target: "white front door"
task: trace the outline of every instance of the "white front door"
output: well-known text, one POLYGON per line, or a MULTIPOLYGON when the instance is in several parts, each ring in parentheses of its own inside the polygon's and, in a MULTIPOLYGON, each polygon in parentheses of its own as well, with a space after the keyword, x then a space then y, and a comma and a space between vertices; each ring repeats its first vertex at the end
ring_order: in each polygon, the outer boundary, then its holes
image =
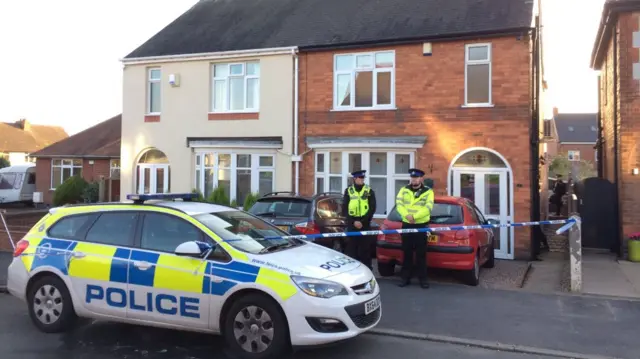
POLYGON ((169 185, 169 164, 138 164, 138 170, 139 179, 138 186, 138 194, 150 194, 167 193, 169 185))
MULTIPOLYGON (((513 214, 509 211, 509 186, 507 178, 508 171, 504 169, 469 169, 455 169, 453 173, 453 195, 466 198, 474 202, 487 219, 494 219, 498 221, 502 224, 512 223, 513 214)), ((501 228, 494 230, 496 236, 494 244, 495 258, 509 259, 513 259, 513 249, 511 245, 511 239, 513 235, 513 228, 501 228)))

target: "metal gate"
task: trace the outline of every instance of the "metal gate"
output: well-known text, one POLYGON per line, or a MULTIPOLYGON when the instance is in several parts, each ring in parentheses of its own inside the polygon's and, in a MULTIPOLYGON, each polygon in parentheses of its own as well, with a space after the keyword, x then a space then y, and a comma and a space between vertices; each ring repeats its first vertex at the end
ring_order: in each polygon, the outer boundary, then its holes
POLYGON ((618 240, 619 236, 617 232, 616 208, 615 185, 607 180, 593 177, 595 178, 588 178, 576 184, 577 208, 582 220, 582 247, 589 248, 608 249, 614 252, 618 252, 618 240))

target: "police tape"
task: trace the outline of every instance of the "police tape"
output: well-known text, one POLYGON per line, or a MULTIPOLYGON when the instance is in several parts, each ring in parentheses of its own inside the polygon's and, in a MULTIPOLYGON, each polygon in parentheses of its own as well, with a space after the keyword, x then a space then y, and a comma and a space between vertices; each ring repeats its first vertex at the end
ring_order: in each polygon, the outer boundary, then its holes
MULTIPOLYGON (((266 236, 260 240, 300 239, 312 239, 323 238, 346 237, 353 237, 379 235, 413 233, 441 232, 465 230, 478 229, 508 228, 513 227, 524 227, 544 225, 562 224, 566 225, 556 231, 559 234, 565 231, 578 222, 579 218, 572 217, 564 220, 553 220, 499 224, 490 224, 463 226, 430 227, 410 229, 391 229, 347 232, 327 233, 281 236, 266 236)), ((245 239, 229 239, 224 242, 242 241, 245 239)))

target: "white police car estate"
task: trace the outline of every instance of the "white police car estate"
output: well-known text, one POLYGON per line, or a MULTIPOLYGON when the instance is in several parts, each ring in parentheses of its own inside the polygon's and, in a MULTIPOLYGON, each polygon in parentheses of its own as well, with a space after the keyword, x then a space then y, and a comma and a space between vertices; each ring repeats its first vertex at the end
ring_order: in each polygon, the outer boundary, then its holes
POLYGON ((32 321, 43 332, 59 332, 69 329, 77 317, 82 317, 184 330, 221 334, 232 351, 244 358, 279 358, 292 346, 318 345, 351 338, 377 325, 381 317, 380 291, 372 272, 359 262, 330 249, 300 239, 280 238, 288 234, 247 212, 222 206, 191 201, 193 194, 168 194, 164 195, 128 195, 134 203, 111 203, 72 205, 52 209, 18 243, 8 273, 8 292, 26 302, 32 321))

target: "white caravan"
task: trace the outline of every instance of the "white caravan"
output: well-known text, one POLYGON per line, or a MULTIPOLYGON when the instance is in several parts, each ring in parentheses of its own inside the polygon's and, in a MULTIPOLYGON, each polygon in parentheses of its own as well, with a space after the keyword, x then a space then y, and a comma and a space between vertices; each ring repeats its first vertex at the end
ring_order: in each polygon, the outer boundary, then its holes
POLYGON ((36 189, 35 174, 35 164, 30 163, 29 163, 0 168, 0 203, 12 203, 21 202, 27 204, 33 203, 33 194, 36 189))

